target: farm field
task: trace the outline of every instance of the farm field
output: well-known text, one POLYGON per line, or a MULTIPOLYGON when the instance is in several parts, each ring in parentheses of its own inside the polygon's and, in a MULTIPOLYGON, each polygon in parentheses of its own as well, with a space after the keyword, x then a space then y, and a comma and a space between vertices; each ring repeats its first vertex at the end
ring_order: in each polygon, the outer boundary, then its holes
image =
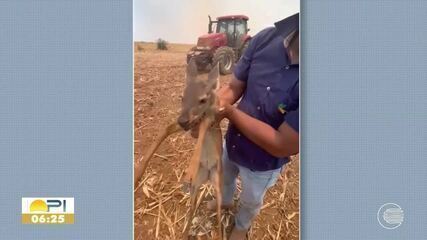
MULTIPOLYGON (((156 50, 155 43, 140 43, 135 43, 134 52, 134 158, 137 164, 160 130, 176 119, 180 110, 180 99, 185 83, 186 53, 192 46, 183 44, 168 44, 168 50, 156 50)), ((155 154, 141 183, 142 187, 135 193, 135 204, 134 215, 136 240, 165 239, 182 239, 182 233, 189 208, 189 195, 183 192, 180 180, 192 154, 195 141, 188 133, 173 135, 165 140, 155 154)), ((299 160, 297 155, 286 168, 276 185, 268 191, 260 214, 252 225, 249 235, 249 239, 285 239, 294 240, 299 239, 299 160)), ((215 214, 206 209, 206 204, 213 196, 213 188, 206 184, 197 199, 198 209, 190 232, 198 239, 210 239, 211 232, 215 232, 217 224, 215 214)), ((223 211, 223 218, 222 223, 230 233, 235 209, 223 211)), ((231 75, 221 76, 221 85, 225 84, 231 79, 231 75)), ((221 125, 224 134, 228 124, 224 120, 221 125)))

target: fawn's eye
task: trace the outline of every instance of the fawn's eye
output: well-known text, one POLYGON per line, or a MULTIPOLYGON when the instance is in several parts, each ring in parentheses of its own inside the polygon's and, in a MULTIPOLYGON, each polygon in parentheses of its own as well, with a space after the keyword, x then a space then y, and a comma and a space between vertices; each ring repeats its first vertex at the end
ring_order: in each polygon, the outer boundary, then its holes
POLYGON ((207 99, 205 98, 203 98, 199 100, 200 105, 201 104, 205 104, 207 101, 207 99))

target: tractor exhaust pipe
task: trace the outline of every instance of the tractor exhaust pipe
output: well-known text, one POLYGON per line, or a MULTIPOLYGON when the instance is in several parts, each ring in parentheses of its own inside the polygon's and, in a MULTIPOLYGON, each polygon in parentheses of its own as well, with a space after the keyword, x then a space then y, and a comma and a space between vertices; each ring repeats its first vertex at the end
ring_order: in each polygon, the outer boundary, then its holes
POLYGON ((209 34, 213 32, 212 29, 212 22, 211 17, 212 16, 208 15, 209 22, 208 27, 208 32, 209 34))

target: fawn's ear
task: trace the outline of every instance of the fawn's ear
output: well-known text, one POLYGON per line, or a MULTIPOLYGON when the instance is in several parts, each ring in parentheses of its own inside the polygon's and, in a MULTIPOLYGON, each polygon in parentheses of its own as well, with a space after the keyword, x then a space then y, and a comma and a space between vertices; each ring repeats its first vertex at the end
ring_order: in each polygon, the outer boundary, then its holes
POLYGON ((208 76, 208 82, 207 87, 208 85, 209 90, 215 90, 219 88, 219 64, 217 63, 212 69, 209 73, 208 76))
POLYGON ((187 73, 186 71, 187 77, 186 75, 187 81, 192 81, 196 80, 198 72, 196 63, 194 59, 192 58, 191 58, 187 66, 187 73))

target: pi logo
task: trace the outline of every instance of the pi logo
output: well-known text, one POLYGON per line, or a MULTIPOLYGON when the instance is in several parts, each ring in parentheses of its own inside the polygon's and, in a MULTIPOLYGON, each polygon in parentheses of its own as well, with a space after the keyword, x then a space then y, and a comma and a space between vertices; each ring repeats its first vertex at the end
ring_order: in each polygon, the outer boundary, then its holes
POLYGON ((66 212, 66 199, 49 199, 45 200, 39 199, 35 199, 37 200, 32 201, 30 205, 30 212, 50 212, 54 209, 56 208, 60 208, 62 209, 57 209, 61 212, 66 212))

